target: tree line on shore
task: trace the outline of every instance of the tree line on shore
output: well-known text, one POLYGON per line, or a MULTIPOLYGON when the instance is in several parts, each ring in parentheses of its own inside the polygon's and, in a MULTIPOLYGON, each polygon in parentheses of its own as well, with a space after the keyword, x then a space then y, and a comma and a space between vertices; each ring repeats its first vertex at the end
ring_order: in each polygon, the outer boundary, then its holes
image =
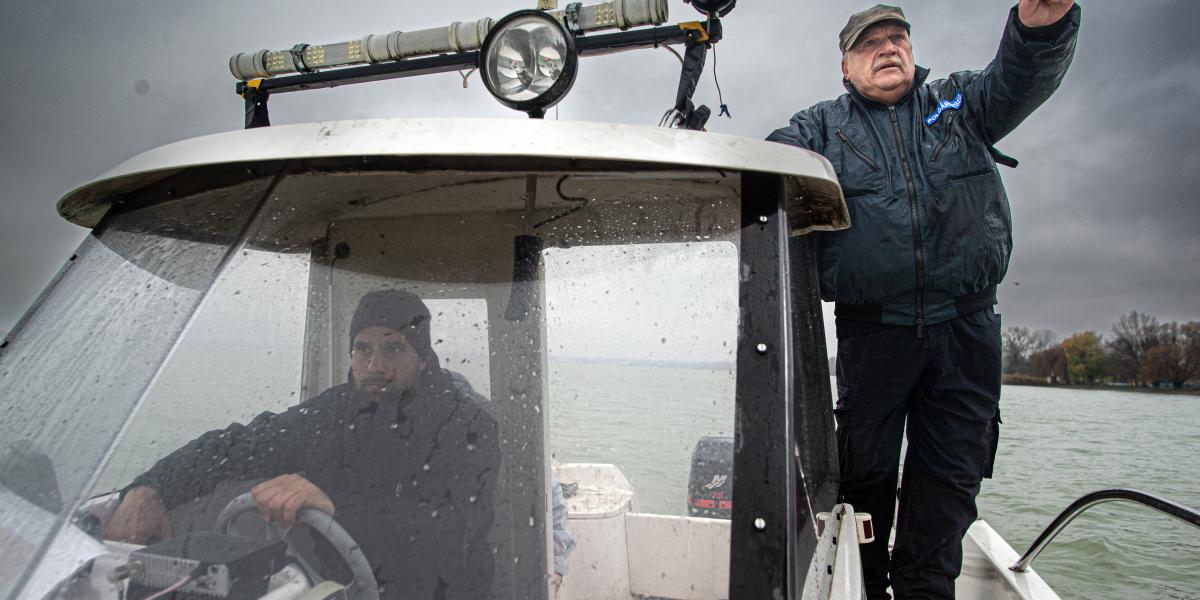
POLYGON ((1078 332, 1061 339, 1049 330, 1030 330, 1024 327, 1009 327, 1003 333, 1003 371, 1006 383, 1065 384, 1071 385, 1116 383, 1138 386, 1156 386, 1167 383, 1174 388, 1180 388, 1190 379, 1200 378, 1200 321, 1159 323, 1156 317, 1133 311, 1118 318, 1108 338, 1093 331, 1078 332))

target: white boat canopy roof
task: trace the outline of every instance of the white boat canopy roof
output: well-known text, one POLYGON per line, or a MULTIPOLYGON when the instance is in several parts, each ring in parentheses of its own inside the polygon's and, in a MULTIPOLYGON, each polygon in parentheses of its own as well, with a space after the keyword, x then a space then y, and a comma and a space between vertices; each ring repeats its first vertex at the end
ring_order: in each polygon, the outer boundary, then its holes
POLYGON ((355 157, 436 158, 440 169, 478 168, 480 159, 494 159, 511 167, 513 159, 529 159, 533 170, 585 161, 592 168, 630 169, 640 164, 654 169, 679 170, 754 171, 784 175, 792 194, 806 206, 825 207, 826 223, 805 229, 843 229, 850 223, 833 167, 821 155, 781 144, 709 132, 604 123, 519 119, 452 118, 448 119, 378 119, 295 124, 225 132, 168 144, 137 155, 63 197, 57 207, 61 216, 79 226, 95 227, 113 202, 128 193, 192 167, 251 164, 272 161, 355 157))

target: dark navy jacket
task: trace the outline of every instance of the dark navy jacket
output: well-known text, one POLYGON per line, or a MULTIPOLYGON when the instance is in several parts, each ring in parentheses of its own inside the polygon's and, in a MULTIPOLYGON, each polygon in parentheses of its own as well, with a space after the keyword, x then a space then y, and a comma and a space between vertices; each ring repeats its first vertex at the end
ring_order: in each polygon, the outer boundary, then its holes
POLYGON ((1059 23, 1033 30, 1020 25, 1015 7, 1011 11, 996 58, 984 70, 952 73, 948 78, 927 82, 928 70, 918 67, 912 90, 892 108, 864 98, 846 81, 848 93, 795 114, 789 125, 774 132, 767 138, 809 149, 824 155, 837 171, 851 218, 849 230, 817 233, 822 299, 837 302, 837 316, 851 320, 920 327, 944 321, 994 304, 996 287, 1006 272, 1012 245, 1009 203, 996 167, 997 161, 1014 167, 1016 163, 993 148, 1056 90, 1073 57, 1081 11, 1077 4, 1059 23))

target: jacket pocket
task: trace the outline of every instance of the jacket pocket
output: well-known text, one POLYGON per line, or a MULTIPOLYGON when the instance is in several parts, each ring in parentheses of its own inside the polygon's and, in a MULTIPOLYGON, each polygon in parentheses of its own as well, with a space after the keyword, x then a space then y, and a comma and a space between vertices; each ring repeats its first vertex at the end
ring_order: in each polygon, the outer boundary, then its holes
POLYGON ((955 113, 942 116, 944 122, 936 128, 927 128, 926 133, 931 137, 924 143, 931 144, 926 165, 930 178, 935 189, 956 181, 988 173, 995 172, 995 163, 989 151, 990 146, 982 141, 971 127, 967 118, 962 115, 955 113))
POLYGON ((996 408, 996 414, 990 427, 989 444, 982 473, 982 477, 986 479, 992 478, 993 474, 998 444, 999 438, 999 426, 1002 422, 999 408, 996 408))
POLYGON ((953 127, 955 114, 950 114, 947 118, 946 122, 943 127, 944 134, 934 148, 930 156, 930 162, 935 162, 943 149, 951 139, 954 134, 953 127))
POLYGON ((944 182, 935 188, 931 209, 932 218, 937 224, 936 234, 930 233, 928 238, 930 246, 927 263, 933 282, 932 288, 953 296, 959 296, 999 283, 1007 267, 1008 254, 1011 246, 1005 198, 998 173, 990 167, 985 173, 963 173, 961 177, 944 182))
POLYGON ((874 171, 878 172, 880 169, 878 164, 852 142, 847 134, 840 128, 835 131, 835 133, 847 148, 864 162, 874 171))
MULTIPOLYGON (((854 469, 853 458, 850 451, 849 436, 849 419, 845 419, 838 423, 836 430, 836 438, 838 455, 839 471, 839 482, 843 483, 852 479, 854 474, 854 469)), ((844 498, 839 498, 839 501, 844 501, 844 498)))

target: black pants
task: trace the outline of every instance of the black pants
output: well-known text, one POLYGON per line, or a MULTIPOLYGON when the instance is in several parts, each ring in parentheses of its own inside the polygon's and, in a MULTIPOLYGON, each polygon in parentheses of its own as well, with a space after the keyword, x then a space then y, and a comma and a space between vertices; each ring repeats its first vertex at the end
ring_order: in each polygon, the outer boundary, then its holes
POLYGON ((1000 317, 990 308, 925 328, 923 337, 918 338, 914 327, 875 326, 839 320, 837 365, 838 399, 836 410, 841 478, 840 497, 857 511, 871 513, 875 526, 876 541, 861 547, 865 581, 869 599, 886 599, 889 582, 897 598, 954 598, 954 582, 962 566, 961 540, 977 516, 975 501, 983 477, 990 477, 998 433, 1001 366, 1000 317), (908 444, 895 522, 896 540, 893 555, 888 557, 888 538, 893 522, 901 445, 906 429, 908 444))

